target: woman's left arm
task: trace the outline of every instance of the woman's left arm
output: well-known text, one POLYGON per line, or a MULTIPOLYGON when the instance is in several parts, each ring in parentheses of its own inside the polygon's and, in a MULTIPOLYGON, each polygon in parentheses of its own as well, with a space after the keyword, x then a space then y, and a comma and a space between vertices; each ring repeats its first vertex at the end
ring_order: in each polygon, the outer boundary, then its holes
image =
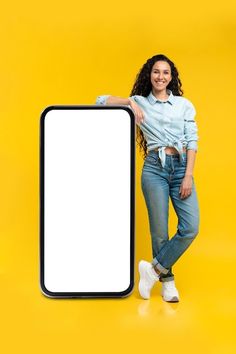
POLYGON ((184 131, 185 137, 187 141, 187 163, 184 177, 181 184, 179 192, 181 199, 187 198, 191 194, 192 190, 193 178, 193 173, 196 155, 197 150, 198 134, 198 128, 195 119, 196 112, 195 108, 191 102, 191 101, 187 100, 186 103, 184 118, 185 123, 184 127, 184 131))
POLYGON ((187 152, 187 163, 186 168, 185 175, 182 181, 179 192, 180 194, 180 198, 183 199, 187 197, 191 194, 192 190, 193 177, 193 173, 196 155, 196 151, 194 150, 188 149, 187 152))

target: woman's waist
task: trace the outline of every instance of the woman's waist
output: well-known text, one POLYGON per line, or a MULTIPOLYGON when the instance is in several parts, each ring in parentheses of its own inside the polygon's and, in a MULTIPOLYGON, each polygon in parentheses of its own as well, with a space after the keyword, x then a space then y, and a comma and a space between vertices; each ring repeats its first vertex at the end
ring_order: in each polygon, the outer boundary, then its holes
MULTIPOLYGON (((169 155, 179 154, 178 150, 176 148, 172 147, 171 147, 167 146, 169 147, 165 147, 165 152, 168 156, 169 155)), ((152 150, 157 151, 162 147, 159 147, 152 150)), ((183 147, 183 152, 186 153, 186 149, 187 148, 183 147)))

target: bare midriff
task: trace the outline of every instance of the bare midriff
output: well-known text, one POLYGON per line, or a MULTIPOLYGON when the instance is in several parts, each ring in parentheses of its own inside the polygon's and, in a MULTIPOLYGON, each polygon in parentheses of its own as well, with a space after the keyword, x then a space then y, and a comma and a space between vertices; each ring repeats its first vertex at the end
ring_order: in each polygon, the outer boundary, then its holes
MULTIPOLYGON (((165 149, 165 153, 168 155, 179 154, 179 152, 173 147, 166 147, 165 149)), ((158 151, 159 148, 155 148, 154 151, 158 151)), ((183 152, 186 152, 186 148, 183 148, 183 152)))

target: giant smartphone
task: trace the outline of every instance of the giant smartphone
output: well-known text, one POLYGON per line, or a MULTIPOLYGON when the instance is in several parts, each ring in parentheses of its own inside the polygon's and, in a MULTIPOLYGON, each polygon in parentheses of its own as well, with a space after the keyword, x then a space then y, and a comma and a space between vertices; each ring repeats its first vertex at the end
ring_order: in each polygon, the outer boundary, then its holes
POLYGON ((48 106, 42 113, 40 119, 40 288, 45 297, 56 298, 125 297, 131 294, 134 284, 135 201, 135 118, 132 109, 127 106, 115 105, 76 105, 60 106, 48 106))

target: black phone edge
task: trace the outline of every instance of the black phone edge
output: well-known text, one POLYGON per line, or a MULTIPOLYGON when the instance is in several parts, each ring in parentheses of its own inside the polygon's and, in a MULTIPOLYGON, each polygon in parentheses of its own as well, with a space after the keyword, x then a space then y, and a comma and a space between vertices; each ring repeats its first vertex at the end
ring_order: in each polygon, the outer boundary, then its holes
POLYGON ((134 112, 131 108, 125 105, 53 105, 49 105, 41 113, 40 117, 39 142, 40 146, 39 151, 39 169, 40 173, 39 186, 39 192, 40 196, 39 201, 40 205, 39 209, 40 213, 39 218, 40 219, 39 226, 40 226, 39 233, 39 248, 40 252, 39 259, 39 284, 41 293, 49 299, 73 299, 77 298, 80 299, 84 298, 88 299, 97 298, 124 298, 132 294, 134 290, 134 275, 135 253, 135 216, 136 212, 135 207, 136 203, 135 198, 136 181, 135 180, 135 167, 136 163, 135 154, 135 143, 136 129, 134 112), (130 283, 127 289, 121 292, 77 292, 73 293, 69 292, 52 292, 47 289, 44 284, 44 123, 46 115, 49 111, 55 109, 124 109, 129 113, 131 120, 131 140, 131 176, 130 180, 131 202, 131 228, 130 233, 131 237, 130 248, 131 263, 130 272, 130 283))

